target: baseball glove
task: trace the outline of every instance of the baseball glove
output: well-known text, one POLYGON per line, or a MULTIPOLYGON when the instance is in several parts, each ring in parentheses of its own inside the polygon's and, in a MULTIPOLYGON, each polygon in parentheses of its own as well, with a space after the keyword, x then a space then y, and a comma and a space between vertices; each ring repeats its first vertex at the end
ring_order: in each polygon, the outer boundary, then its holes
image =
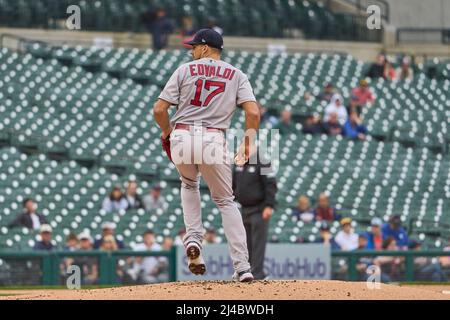
POLYGON ((166 153, 169 159, 173 162, 171 154, 171 148, 170 139, 170 135, 168 135, 165 139, 161 137, 162 143, 162 147, 163 149, 166 153))

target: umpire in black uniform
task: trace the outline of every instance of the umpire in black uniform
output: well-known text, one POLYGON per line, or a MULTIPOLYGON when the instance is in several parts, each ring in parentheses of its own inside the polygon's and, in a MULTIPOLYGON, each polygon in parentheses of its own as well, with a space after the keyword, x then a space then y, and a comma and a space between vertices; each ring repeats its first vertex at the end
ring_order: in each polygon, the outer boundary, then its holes
POLYGON ((264 266, 265 252, 268 235, 269 220, 272 215, 275 204, 275 197, 277 190, 276 179, 268 161, 261 162, 258 155, 258 160, 256 164, 246 163, 243 167, 235 166, 233 174, 233 189, 236 201, 241 204, 244 225, 246 230, 250 263, 252 267, 252 272, 255 279, 265 279, 267 275, 264 272, 264 266))

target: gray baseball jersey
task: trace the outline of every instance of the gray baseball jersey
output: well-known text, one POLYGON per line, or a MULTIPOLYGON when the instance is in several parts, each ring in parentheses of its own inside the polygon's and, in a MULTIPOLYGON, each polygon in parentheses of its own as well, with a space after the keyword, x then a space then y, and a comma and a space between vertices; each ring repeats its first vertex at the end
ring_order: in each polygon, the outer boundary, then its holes
POLYGON ((202 126, 215 128, 226 129, 230 127, 231 119, 236 107, 236 106, 248 101, 256 101, 251 85, 247 77, 242 71, 223 61, 209 58, 204 58, 181 65, 173 74, 168 81, 159 98, 177 106, 177 110, 171 119, 172 126, 176 123, 182 123, 192 125, 197 122, 202 121, 202 126))
MULTIPOLYGON (((181 65, 170 78, 159 98, 177 106, 177 110, 171 119, 172 128, 176 123, 195 125, 201 121, 203 127, 226 129, 230 127, 231 119, 237 105, 241 104, 247 101, 256 101, 250 84, 246 75, 226 62, 208 58, 204 58, 181 65)), ((212 198, 221 212, 224 231, 229 244, 230 253, 235 271, 239 273, 249 270, 248 253, 245 230, 239 210, 233 199, 231 165, 225 162, 221 164, 193 163, 180 163, 174 162, 181 177, 181 198, 186 234, 183 240, 185 246, 192 242, 196 243, 201 247, 204 236, 204 230, 201 217, 201 206, 199 184, 199 175, 202 175, 210 190, 212 198)), ((170 137, 172 154, 192 138, 194 133, 184 130, 173 130, 170 137)), ((209 147, 208 141, 216 141, 215 146, 223 148, 222 153, 226 153, 225 135, 204 131, 205 138, 202 151, 209 147)), ((190 153, 194 154, 198 149, 192 148, 190 153)))

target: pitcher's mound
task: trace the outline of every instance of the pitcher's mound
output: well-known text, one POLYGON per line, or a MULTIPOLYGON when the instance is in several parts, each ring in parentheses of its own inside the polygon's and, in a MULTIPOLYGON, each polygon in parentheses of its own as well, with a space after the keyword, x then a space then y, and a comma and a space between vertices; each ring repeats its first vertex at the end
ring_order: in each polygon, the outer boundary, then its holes
POLYGON ((163 300, 206 300, 243 299, 253 300, 257 299, 266 300, 273 300, 284 299, 288 300, 311 299, 319 300, 336 299, 357 299, 361 300, 384 299, 390 300, 397 299, 415 300, 420 299, 450 299, 450 295, 432 289, 432 286, 420 288, 381 284, 379 289, 369 289, 365 282, 315 281, 293 280, 291 281, 257 281, 250 283, 241 283, 222 281, 179 282, 127 287, 118 287, 105 289, 85 290, 43 290, 10 292, 11 296, 3 296, 3 299, 46 299, 63 300, 68 299, 81 300, 98 299, 107 300, 111 299, 144 300, 158 299, 163 300))

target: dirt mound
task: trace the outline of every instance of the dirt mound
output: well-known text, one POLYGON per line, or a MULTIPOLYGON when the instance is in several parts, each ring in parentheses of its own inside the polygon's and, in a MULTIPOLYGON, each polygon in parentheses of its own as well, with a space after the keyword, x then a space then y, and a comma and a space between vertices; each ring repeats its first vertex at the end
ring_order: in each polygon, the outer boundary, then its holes
POLYGON ((368 289, 366 283, 361 282, 317 281, 292 280, 294 281, 256 281, 252 283, 239 283, 224 281, 179 282, 129 287, 120 287, 104 289, 86 290, 51 290, 11 291, 0 291, 0 299, 26 299, 87 300, 94 299, 107 300, 111 299, 128 300, 188 300, 192 299, 199 300, 246 299, 253 300, 257 299, 270 300, 286 299, 291 300, 311 299, 316 300, 333 300, 337 299, 350 300, 375 300, 382 299, 395 300, 450 299, 450 295, 434 290, 430 287, 405 287, 381 284, 380 289, 368 289), (3 297, 1 294, 12 294, 3 297))

